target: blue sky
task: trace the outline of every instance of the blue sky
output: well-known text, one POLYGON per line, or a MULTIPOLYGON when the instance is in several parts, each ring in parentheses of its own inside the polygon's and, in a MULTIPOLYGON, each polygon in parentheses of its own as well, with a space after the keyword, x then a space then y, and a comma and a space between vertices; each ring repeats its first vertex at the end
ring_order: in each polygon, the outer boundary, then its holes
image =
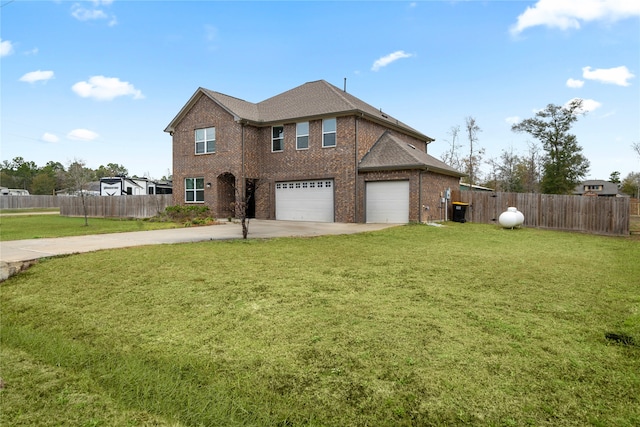
POLYGON ((134 175, 159 178, 172 172, 171 136, 162 132, 199 86, 256 103, 304 83, 323 79, 341 88, 347 77, 347 91, 437 140, 429 146, 429 153, 437 157, 447 150, 451 126, 464 126, 466 116, 474 117, 481 129, 478 145, 486 150, 485 159, 498 158, 504 149, 525 155, 530 136, 510 132, 511 123, 529 117, 550 103, 563 105, 575 97, 584 99, 588 111, 572 129, 591 164, 589 179, 608 179, 613 170, 623 175, 640 171, 640 162, 630 145, 640 141, 640 2, 633 0, 447 1, 384 2, 346 1, 305 2, 131 1, 54 1, 0 0, 1 108, 1 161, 20 156, 43 167, 48 160, 66 164, 78 158, 94 169, 108 163, 122 164, 134 175))

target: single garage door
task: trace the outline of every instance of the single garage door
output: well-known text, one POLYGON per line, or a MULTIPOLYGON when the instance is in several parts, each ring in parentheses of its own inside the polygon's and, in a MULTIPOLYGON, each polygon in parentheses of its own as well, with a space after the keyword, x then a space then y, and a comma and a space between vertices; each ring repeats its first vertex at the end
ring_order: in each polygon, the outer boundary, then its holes
POLYGON ((409 181, 381 181, 377 182, 366 182, 366 223, 409 223, 409 181))
POLYGON ((312 221, 323 222, 334 222, 334 185, 333 180, 308 180, 310 181, 276 182, 276 220, 283 220, 312 221))

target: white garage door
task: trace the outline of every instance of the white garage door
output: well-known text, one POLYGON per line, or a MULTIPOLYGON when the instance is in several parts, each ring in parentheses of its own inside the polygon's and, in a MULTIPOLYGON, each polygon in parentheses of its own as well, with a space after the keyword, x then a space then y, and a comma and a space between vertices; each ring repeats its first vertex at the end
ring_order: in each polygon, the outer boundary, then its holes
POLYGON ((377 182, 366 182, 366 223, 408 223, 409 219, 409 181, 381 181, 377 182))
POLYGON ((276 220, 283 220, 312 221, 323 222, 334 222, 334 185, 333 180, 311 180, 306 181, 280 182, 276 183, 276 220))

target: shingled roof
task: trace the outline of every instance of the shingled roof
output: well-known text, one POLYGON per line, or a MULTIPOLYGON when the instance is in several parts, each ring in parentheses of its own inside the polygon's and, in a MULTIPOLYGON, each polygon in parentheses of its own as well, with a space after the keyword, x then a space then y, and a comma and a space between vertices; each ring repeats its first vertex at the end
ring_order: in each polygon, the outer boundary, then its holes
POLYGON ((309 82, 256 104, 200 87, 183 108, 167 127, 165 132, 172 132, 177 124, 196 101, 202 96, 207 96, 231 114, 238 121, 244 121, 257 126, 265 126, 287 122, 308 120, 316 118, 354 114, 360 114, 387 127, 393 128, 413 136, 428 143, 434 140, 411 127, 390 116, 381 110, 375 108, 352 95, 323 80, 309 82))
POLYGON ((577 195, 590 194, 596 194, 602 196, 615 196, 619 194, 619 189, 618 184, 603 180, 586 180, 577 185, 572 193, 577 195), (602 189, 588 189, 591 187, 600 188, 602 189))
POLYGON ((417 169, 425 169, 447 175, 459 177, 465 176, 465 174, 460 172, 412 145, 405 142, 387 130, 378 140, 360 162, 358 169, 364 171, 396 170, 417 169))

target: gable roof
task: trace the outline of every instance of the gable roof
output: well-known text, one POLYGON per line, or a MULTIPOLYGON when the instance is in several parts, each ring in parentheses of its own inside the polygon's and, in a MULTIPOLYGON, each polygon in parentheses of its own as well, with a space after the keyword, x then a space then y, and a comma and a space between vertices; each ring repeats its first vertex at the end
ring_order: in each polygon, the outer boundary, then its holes
POLYGON ((383 125, 413 136, 428 143, 435 140, 427 136, 352 95, 323 80, 319 80, 307 83, 260 102, 256 104, 200 87, 166 128, 164 132, 172 132, 181 119, 202 96, 207 96, 232 115, 236 121, 244 121, 256 126, 265 126, 296 121, 305 121, 321 117, 359 114, 383 125))
POLYGON ((452 176, 461 177, 466 175, 449 166, 443 162, 407 143, 387 130, 378 140, 360 162, 358 169, 364 171, 396 170, 417 169, 424 169, 452 176))
POLYGON ((586 180, 576 186, 574 190, 573 194, 581 195, 587 193, 596 193, 602 195, 615 195, 619 194, 618 184, 603 180, 586 180), (588 186, 602 186, 602 190, 591 190, 584 188, 588 186))

